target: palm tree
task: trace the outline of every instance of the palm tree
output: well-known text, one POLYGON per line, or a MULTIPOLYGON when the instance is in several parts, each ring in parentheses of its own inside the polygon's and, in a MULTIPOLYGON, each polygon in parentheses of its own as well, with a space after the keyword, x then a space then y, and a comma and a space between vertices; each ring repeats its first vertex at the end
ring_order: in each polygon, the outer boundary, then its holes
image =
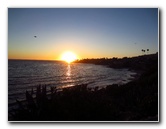
POLYGON ((149 50, 148 48, 147 50, 147 54, 148 54, 149 50))
POLYGON ((142 48, 141 52, 142 50, 142 54, 143 56, 143 51, 144 51, 142 48))
POLYGON ((146 50, 142 49, 141 52, 142 50, 142 54, 145 53, 146 50))

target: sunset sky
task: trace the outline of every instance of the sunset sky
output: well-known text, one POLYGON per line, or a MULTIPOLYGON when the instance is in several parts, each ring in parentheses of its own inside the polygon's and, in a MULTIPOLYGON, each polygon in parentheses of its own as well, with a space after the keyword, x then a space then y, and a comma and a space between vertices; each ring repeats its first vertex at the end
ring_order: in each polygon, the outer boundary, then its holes
POLYGON ((122 9, 116 8, 53 8, 8 8, 8 59, 30 59, 53 60, 59 60, 63 53, 67 51, 71 51, 76 54, 80 58, 96 58, 109 57, 107 58, 116 57, 128 57, 137 56, 142 54, 141 49, 147 49, 151 50, 147 53, 156 53, 158 50, 158 8, 146 8, 148 9, 140 8, 124 8, 122 9), (37 36, 36 38, 33 36, 37 36))

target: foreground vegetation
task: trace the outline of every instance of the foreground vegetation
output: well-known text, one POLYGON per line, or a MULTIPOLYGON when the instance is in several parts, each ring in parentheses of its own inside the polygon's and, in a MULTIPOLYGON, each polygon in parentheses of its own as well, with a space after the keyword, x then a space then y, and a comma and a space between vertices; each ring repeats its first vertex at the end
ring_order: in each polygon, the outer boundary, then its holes
POLYGON ((154 63, 147 67, 147 68, 138 79, 130 82, 126 84, 120 86, 115 84, 102 89, 94 88, 96 89, 89 89, 86 84, 76 86, 62 89, 62 91, 59 91, 55 88, 51 87, 51 91, 50 95, 47 95, 46 86, 37 86, 36 92, 33 91, 31 92, 26 91, 26 102, 19 102, 17 99, 18 107, 14 109, 9 115, 9 121, 158 121, 158 61, 157 57, 154 63))

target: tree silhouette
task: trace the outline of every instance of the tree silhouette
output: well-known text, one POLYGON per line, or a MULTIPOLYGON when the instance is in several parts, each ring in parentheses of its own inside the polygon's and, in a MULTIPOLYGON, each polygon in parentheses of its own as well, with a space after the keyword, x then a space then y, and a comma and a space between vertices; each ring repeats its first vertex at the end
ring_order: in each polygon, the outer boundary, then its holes
POLYGON ((144 50, 143 48, 142 50, 142 54, 143 54, 144 50))
POLYGON ((142 50, 142 54, 145 53, 146 50, 142 49, 141 52, 142 50))
POLYGON ((147 54, 148 54, 149 50, 148 48, 147 50, 147 54))

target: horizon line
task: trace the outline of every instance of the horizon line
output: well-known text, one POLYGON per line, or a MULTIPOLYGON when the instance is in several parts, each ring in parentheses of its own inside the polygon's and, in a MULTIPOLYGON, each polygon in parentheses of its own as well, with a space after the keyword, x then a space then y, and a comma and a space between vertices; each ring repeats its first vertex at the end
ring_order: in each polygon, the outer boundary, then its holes
MULTIPOLYGON (((104 58, 108 59, 117 58, 121 59, 125 57, 129 58, 142 56, 149 55, 157 54, 159 52, 155 52, 157 53, 145 54, 134 56, 129 57, 125 56, 121 57, 122 58, 116 57, 109 57, 95 58, 89 58, 75 59, 77 60, 90 59, 100 59, 104 58)), ((56 59, 19 59, 13 58, 15 59, 8 58, 8 60, 27 60, 40 61, 62 61, 64 60, 56 59)))

